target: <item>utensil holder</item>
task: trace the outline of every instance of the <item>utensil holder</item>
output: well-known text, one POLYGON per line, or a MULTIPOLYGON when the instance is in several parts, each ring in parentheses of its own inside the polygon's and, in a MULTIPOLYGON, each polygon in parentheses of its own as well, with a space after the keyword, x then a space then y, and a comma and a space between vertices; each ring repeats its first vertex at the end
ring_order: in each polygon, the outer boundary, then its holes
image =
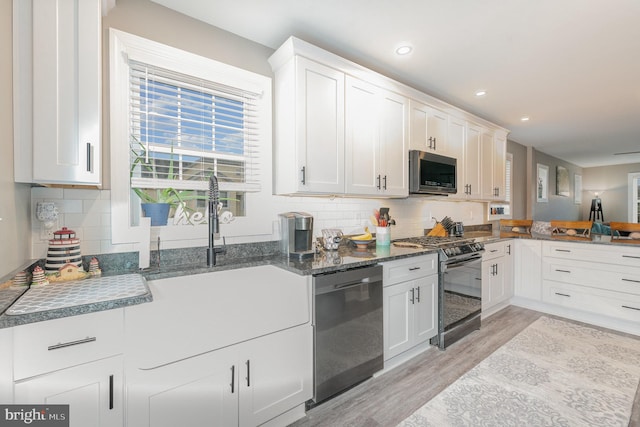
POLYGON ((390 227, 376 227, 376 246, 390 246, 391 241, 390 236, 390 227))

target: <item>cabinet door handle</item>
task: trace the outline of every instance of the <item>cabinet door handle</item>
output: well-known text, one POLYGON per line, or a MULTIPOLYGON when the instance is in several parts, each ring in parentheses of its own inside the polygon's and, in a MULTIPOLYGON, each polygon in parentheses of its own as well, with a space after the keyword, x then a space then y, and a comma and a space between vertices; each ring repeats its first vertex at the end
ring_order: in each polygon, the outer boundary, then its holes
POLYGON ((416 287, 418 288, 415 288, 417 292, 416 301, 417 302, 419 303, 420 301, 420 287, 416 287))
POLYGON ((640 308, 634 307, 623 305, 622 304, 622 308, 630 309, 633 310, 640 311, 640 308))
POLYGON ((622 257, 626 258, 639 259, 640 259, 640 256, 623 255, 622 255, 622 257))
POLYGON ((511 255, 511 245, 509 245, 511 244, 507 245, 507 254, 510 255, 511 255))
POLYGON ((247 382, 247 387, 250 387, 250 360, 247 360, 246 362, 247 372, 247 376, 246 378, 247 382))
POLYGON ((420 267, 412 267, 408 269, 410 270, 408 271, 412 271, 419 270, 422 268, 420 267))
POLYGON ((560 296, 569 297, 572 295, 561 293, 556 292, 555 294, 560 296))
POLYGON ((112 410, 114 409, 114 375, 110 375, 109 378, 109 409, 112 410))
POLYGON ((437 151, 437 140, 434 136, 433 139, 433 149, 437 151))
POLYGON ((232 395, 235 391, 235 365, 232 365, 231 370, 231 382, 230 386, 232 395))
POLYGON ((384 183, 383 188, 385 191, 387 188, 387 175, 385 175, 383 179, 384 183))
POLYGON ((412 288, 411 291, 411 296, 410 300, 412 304, 415 304, 415 288, 412 288))
POLYGON ((381 175, 379 174, 376 179, 377 179, 377 189, 380 190, 381 188, 381 175))
POLYGON ((498 271, 498 264, 495 264, 495 275, 497 276, 499 274, 498 271))
POLYGON ((64 348, 72 346, 96 341, 96 337, 88 337, 83 339, 72 341, 64 343, 59 343, 54 345, 48 346, 48 351, 50 351, 64 348))
POLYGON ((555 249, 555 251, 560 252, 570 253, 571 251, 572 250, 564 249, 555 249))
POLYGON ((306 166, 303 166, 301 169, 301 181, 302 185, 306 185, 306 166))
POLYGON ((86 166, 87 172, 93 172, 92 152, 92 148, 93 148, 91 143, 87 142, 86 144, 87 156, 87 164, 86 166))
POLYGON ((490 251, 491 253, 498 252, 498 250, 496 249, 491 249, 490 251))
POLYGON ((621 280, 623 281, 636 283, 640 283, 640 280, 629 279, 623 278, 621 280))
POLYGON ((567 270, 556 269, 555 271, 558 272, 567 273, 571 273, 571 271, 567 270))

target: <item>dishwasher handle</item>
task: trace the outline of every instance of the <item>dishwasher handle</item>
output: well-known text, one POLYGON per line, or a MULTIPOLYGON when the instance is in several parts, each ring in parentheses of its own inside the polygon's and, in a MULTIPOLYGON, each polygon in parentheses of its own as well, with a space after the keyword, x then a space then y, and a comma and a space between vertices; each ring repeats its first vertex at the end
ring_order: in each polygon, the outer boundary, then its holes
POLYGON ((314 276, 314 294, 319 295, 343 290, 358 286, 370 286, 376 284, 382 284, 382 266, 377 266, 357 269, 351 269, 328 274, 314 276))

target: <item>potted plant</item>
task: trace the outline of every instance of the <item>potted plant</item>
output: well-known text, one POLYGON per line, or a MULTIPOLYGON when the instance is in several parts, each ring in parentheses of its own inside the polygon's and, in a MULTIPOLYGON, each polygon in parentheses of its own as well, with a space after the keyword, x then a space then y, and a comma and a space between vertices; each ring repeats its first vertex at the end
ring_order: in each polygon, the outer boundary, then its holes
MULTIPOLYGON (((169 214, 172 208, 175 208, 182 203, 184 209, 189 209, 185 202, 191 200, 206 200, 206 197, 197 195, 194 190, 181 190, 171 187, 156 189, 132 188, 141 201, 141 206, 144 216, 151 218, 151 226, 162 226, 167 225, 169 214)), ((139 166, 151 173, 154 178, 157 178, 157 172, 154 165, 147 163, 145 160, 147 156, 146 147, 134 136, 132 136, 133 143, 131 149, 133 159, 130 170, 130 177, 133 177, 135 170, 139 166)), ((174 173, 173 160, 173 146, 172 144, 167 174, 166 179, 171 180, 178 179, 174 173)))

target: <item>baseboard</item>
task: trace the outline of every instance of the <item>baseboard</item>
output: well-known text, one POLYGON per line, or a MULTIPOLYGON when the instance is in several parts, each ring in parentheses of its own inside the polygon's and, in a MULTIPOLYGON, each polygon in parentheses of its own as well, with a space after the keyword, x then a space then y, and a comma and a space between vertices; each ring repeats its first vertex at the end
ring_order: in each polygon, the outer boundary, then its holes
POLYGON ((640 336, 640 329, 638 323, 614 318, 607 316, 591 313, 550 304, 543 302, 520 297, 513 297, 510 301, 511 304, 516 306, 534 310, 553 315, 597 326, 637 336, 640 336))
POLYGON ((481 319, 483 320, 493 315, 502 310, 510 305, 511 305, 509 300, 499 303, 487 310, 482 311, 481 315, 481 319))
POLYGON ((305 409, 305 404, 303 403, 276 417, 260 425, 262 427, 282 427, 287 426, 298 420, 303 418, 306 416, 305 409))
POLYGON ((401 365, 420 354, 421 354, 431 349, 434 351, 438 350, 437 347, 431 345, 427 339, 427 341, 416 346, 388 360, 384 361, 384 366, 383 370, 379 371, 372 376, 377 377, 390 371, 401 365))

